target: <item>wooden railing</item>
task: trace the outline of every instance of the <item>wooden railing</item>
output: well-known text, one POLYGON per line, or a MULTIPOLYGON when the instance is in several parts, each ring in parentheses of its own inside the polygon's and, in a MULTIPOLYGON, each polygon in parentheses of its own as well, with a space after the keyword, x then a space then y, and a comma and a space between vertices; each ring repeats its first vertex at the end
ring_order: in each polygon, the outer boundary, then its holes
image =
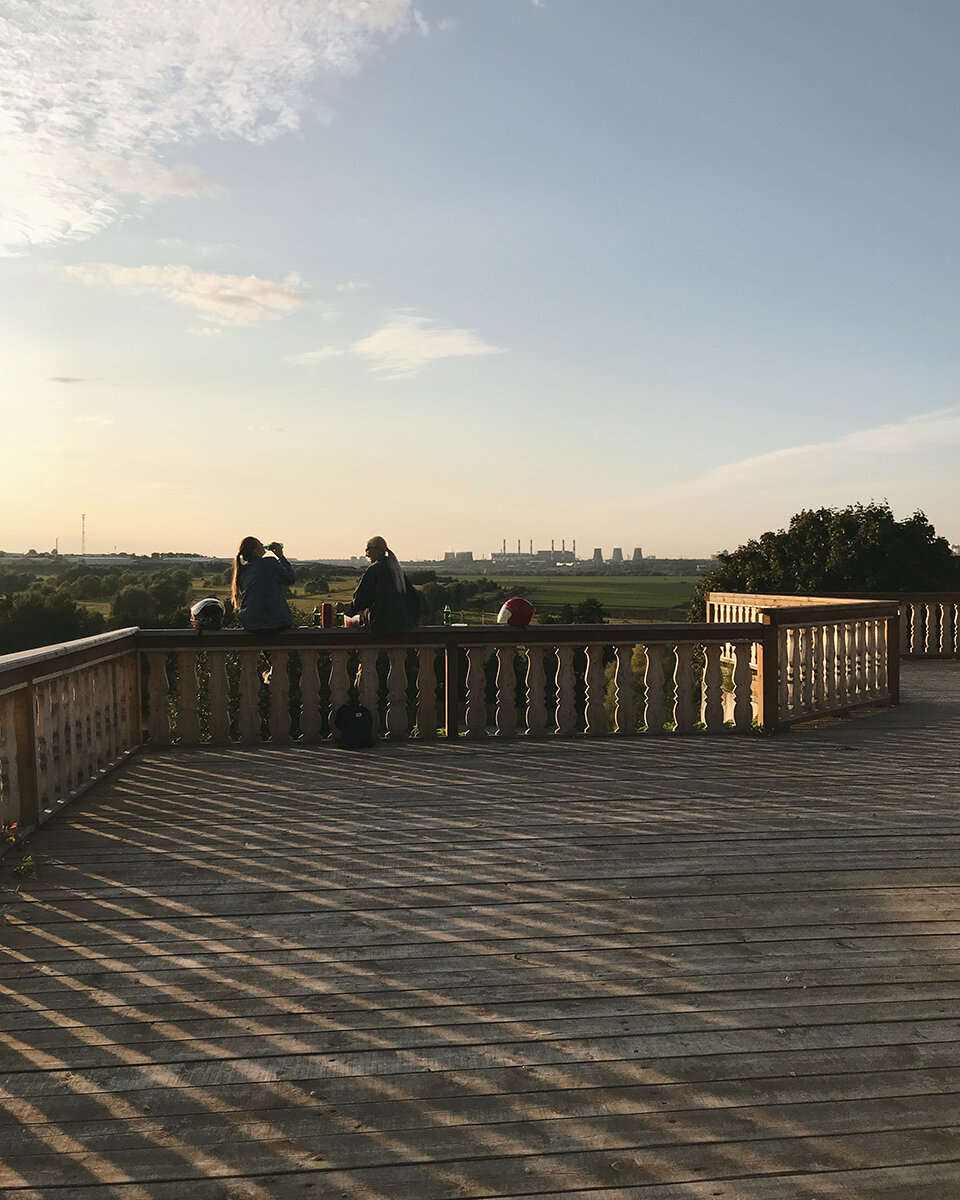
POLYGON ((948 658, 960 656, 960 592, 940 592, 918 593, 885 592, 881 593, 842 593, 828 598, 824 597, 783 594, 709 593, 707 621, 749 621, 758 619, 755 614, 761 609, 770 607, 835 604, 847 604, 853 601, 896 601, 899 607, 900 624, 899 645, 901 657, 922 658, 948 658))
POLYGON ((335 740, 331 716, 353 695, 376 715, 381 735, 390 739, 554 737, 745 731, 753 726, 751 655, 762 632, 754 625, 656 625, 535 626, 522 630, 493 626, 420 629, 393 641, 378 641, 361 631, 301 629, 260 639, 233 632, 186 634, 180 631, 142 631, 138 640, 144 655, 147 737, 155 746, 335 740), (729 642, 735 662, 728 685, 733 700, 725 708, 722 651, 729 642))
POLYGON ((734 613, 740 621, 755 621, 767 630, 751 664, 764 713, 776 713, 775 724, 781 727, 820 715, 834 714, 868 706, 899 703, 900 609, 897 601, 871 601, 843 598, 710 593, 707 602, 707 621, 725 623, 734 613))
POLYGON ((259 638, 236 631, 130 630, 0 658, 0 814, 5 832, 25 833, 145 743, 154 748, 337 742, 332 715, 349 699, 358 698, 374 714, 379 735, 390 740, 549 738, 743 733, 867 704, 898 702, 897 603, 830 601, 758 605, 756 597, 711 596, 710 622, 697 624, 426 628, 389 640, 373 640, 365 631, 298 629, 259 638), (717 621, 727 611, 739 619, 717 621))
POLYGON ((141 743, 139 656, 136 643, 137 629, 129 629, 0 658, 0 816, 5 836, 22 835, 98 779, 141 743))

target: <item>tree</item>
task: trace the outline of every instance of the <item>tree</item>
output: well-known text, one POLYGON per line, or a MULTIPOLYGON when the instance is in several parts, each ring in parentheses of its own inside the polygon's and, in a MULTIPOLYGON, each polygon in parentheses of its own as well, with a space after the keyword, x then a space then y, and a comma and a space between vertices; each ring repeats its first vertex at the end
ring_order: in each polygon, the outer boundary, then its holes
POLYGON ((792 518, 787 531, 768 532, 731 552, 719 554, 720 568, 700 579, 691 606, 691 620, 704 620, 707 592, 716 591, 759 593, 821 593, 952 590, 960 587, 960 559, 953 555, 946 539, 938 536, 924 514, 918 511, 904 521, 897 521, 887 503, 801 511, 792 518))
POLYGON ((137 626, 154 629, 158 625, 159 613, 157 602, 146 588, 133 585, 128 585, 120 590, 114 598, 111 610, 111 622, 115 627, 122 628, 137 626))
POLYGON ((101 614, 88 612, 62 591, 31 591, 0 597, 0 655, 68 641, 102 632, 105 626, 101 614))

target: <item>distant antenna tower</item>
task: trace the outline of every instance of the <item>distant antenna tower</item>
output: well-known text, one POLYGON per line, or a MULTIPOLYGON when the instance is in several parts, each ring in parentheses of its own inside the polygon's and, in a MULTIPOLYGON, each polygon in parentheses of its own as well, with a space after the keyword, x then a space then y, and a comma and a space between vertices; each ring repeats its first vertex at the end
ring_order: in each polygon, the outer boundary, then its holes
POLYGON ((81 542, 81 556, 85 558, 85 514, 81 514, 82 527, 81 542))

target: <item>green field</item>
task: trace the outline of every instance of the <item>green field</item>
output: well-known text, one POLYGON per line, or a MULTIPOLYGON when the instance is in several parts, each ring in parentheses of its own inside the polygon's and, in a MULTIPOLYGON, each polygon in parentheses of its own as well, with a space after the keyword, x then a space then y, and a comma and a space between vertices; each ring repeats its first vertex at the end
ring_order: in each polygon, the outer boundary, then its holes
MULTIPOLYGON (((491 578, 508 594, 526 597, 540 614, 555 613, 565 604, 576 604, 588 598, 595 598, 601 602, 611 617, 627 620, 642 619, 652 611, 664 616, 670 610, 676 610, 671 619, 684 619, 698 576, 573 576, 567 577, 498 573, 491 578)), ((356 585, 356 578, 332 579, 330 591, 325 594, 306 593, 301 585, 294 585, 290 601, 302 611, 312 612, 314 606, 324 601, 349 601, 356 585)), ((219 578, 195 582, 190 601, 208 595, 227 596, 230 588, 219 578)), ((474 613, 477 607, 468 603, 467 610, 474 613)), ((486 615, 491 620, 496 612, 486 615)))
POLYGON ((598 576, 554 577, 511 575, 506 574, 497 579, 514 595, 523 596, 533 604, 535 609, 546 612, 555 611, 565 604, 576 604, 587 598, 594 598, 600 601, 611 615, 625 618, 640 617, 648 610, 684 609, 684 616, 699 576, 598 576))

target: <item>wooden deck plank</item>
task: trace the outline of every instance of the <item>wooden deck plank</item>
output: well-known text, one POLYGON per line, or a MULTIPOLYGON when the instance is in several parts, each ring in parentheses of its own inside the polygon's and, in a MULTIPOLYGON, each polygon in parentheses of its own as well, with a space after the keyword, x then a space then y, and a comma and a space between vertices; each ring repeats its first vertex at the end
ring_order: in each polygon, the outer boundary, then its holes
POLYGON ((819 1200, 821 1196, 943 1198, 960 1175, 960 818, 954 800, 960 789, 960 670, 956 664, 922 664, 939 687, 937 703, 765 741, 663 739, 642 744, 520 743, 486 746, 392 744, 363 759, 321 750, 243 748, 143 756, 41 830, 29 845, 41 868, 33 880, 4 873, 0 930, 0 1186, 19 1199, 110 1195, 138 1200, 299 1197, 428 1200, 474 1197, 819 1200))

